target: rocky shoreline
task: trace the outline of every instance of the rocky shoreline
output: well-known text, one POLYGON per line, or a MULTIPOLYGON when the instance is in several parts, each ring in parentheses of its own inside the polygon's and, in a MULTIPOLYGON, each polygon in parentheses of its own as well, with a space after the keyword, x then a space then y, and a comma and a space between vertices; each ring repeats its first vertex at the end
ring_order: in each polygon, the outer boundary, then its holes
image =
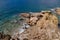
POLYGON ((0 26, 2 27, 6 27, 2 29, 3 31, 3 33, 0 33, 0 40, 60 40, 60 30, 58 28, 58 22, 60 25, 60 8, 56 8, 54 9, 48 10, 39 12, 35 13, 37 12, 33 13, 34 12, 27 13, 23 13, 19 14, 16 16, 11 19, 13 20, 10 20, 6 21, 4 25, 0 26))

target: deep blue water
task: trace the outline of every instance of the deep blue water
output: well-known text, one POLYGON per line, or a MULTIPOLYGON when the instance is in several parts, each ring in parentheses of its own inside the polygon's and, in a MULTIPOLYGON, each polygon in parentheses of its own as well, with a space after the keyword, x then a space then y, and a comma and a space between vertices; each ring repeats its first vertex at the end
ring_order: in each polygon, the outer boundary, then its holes
POLYGON ((0 20, 4 20, 6 18, 15 14, 17 14, 23 12, 38 12, 42 10, 46 10, 51 8, 60 7, 60 0, 0 0, 0 20))

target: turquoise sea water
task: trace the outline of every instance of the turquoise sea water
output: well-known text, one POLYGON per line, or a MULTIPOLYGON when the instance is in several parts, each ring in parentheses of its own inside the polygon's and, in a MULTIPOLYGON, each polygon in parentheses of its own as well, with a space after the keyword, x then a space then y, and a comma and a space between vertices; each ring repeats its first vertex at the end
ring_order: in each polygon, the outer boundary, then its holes
POLYGON ((22 12, 38 12, 42 10, 46 10, 57 7, 60 7, 60 0, 0 0, 0 20, 2 20, 2 21, 6 19, 8 19, 8 17, 22 12))

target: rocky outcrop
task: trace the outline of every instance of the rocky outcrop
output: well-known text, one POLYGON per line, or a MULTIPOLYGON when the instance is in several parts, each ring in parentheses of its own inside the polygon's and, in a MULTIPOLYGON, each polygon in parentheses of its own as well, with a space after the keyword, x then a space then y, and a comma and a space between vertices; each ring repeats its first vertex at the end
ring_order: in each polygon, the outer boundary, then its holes
POLYGON ((4 33, 0 33, 0 40, 60 40, 60 33, 58 28, 58 24, 60 21, 60 9, 58 8, 54 9, 53 11, 53 9, 49 11, 47 10, 48 11, 35 12, 36 13, 31 12, 27 13, 23 13, 16 15, 11 18, 11 20, 7 20, 3 23, 5 24, 0 25, 0 27, 1 25, 0 30, 3 30, 0 32, 4 31, 2 32, 4 33))
POLYGON ((60 33, 58 29, 58 20, 56 16, 54 16, 50 11, 47 12, 46 10, 45 12, 35 13, 35 14, 32 13, 32 14, 29 14, 29 18, 28 15, 24 14, 22 16, 27 24, 30 26, 28 29, 26 29, 25 31, 19 34, 16 34, 16 36, 13 37, 12 39, 17 39, 18 38, 19 40, 60 40, 60 33), (24 15, 25 15, 25 16, 24 15), (25 17, 26 16, 26 17, 25 17))

